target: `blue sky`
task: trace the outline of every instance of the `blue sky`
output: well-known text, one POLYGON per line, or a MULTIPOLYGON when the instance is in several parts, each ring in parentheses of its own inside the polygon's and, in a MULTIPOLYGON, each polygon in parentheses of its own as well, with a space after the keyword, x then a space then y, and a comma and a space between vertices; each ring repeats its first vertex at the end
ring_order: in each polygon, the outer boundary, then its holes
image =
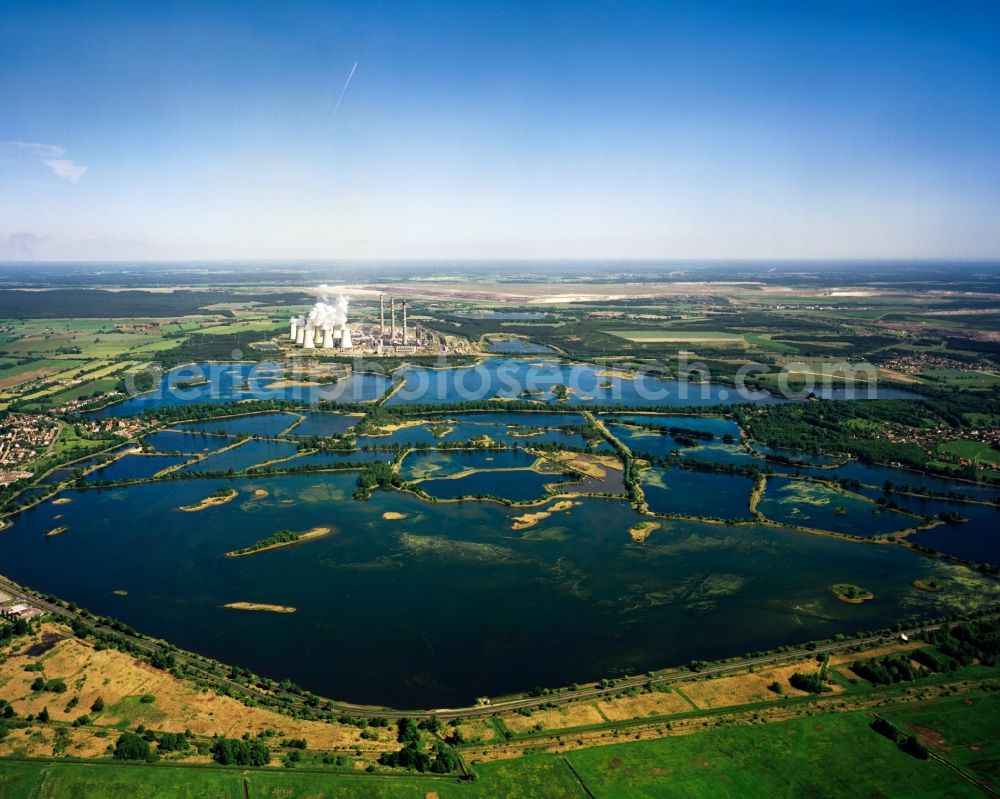
POLYGON ((1000 250, 1000 4, 953 2, 510 2, 66 3, 0 1, 0 258, 75 259, 247 258, 996 258, 1000 250))

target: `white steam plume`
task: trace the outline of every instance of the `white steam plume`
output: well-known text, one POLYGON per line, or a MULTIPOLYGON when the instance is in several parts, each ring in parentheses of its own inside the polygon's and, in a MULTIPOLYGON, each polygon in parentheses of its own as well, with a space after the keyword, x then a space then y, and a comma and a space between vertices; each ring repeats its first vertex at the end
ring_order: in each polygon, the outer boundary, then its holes
POLYGON ((324 284, 316 289, 320 297, 307 316, 307 324, 316 327, 337 329, 346 325, 350 298, 339 294, 331 304, 328 294, 329 287, 324 284))

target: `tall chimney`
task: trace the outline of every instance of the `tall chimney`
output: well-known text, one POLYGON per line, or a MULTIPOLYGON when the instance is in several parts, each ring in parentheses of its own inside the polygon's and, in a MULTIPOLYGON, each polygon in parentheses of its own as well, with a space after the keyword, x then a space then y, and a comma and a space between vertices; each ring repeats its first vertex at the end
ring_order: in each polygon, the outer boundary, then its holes
POLYGON ((391 330, 390 341, 395 342, 396 330, 395 301, 396 299, 392 296, 390 299, 390 322, 391 330))
POLYGON ((402 342, 405 347, 408 342, 407 315, 407 303, 405 299, 402 302, 402 342))
POLYGON ((383 339, 385 335, 385 318, 384 295, 383 293, 380 293, 380 322, 379 335, 380 339, 383 339))

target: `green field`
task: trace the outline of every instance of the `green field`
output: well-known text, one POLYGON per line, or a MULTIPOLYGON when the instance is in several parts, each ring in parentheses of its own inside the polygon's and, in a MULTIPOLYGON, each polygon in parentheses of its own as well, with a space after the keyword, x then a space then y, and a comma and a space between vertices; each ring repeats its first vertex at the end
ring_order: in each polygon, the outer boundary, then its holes
POLYGON ((679 799, 714 799, 725 796, 797 799, 804 796, 843 797, 973 797, 982 795, 943 765, 934 761, 919 761, 902 752, 896 745, 869 729, 869 717, 863 713, 842 713, 803 718, 783 723, 731 728, 661 740, 595 748, 571 753, 569 759, 595 796, 636 799, 670 796, 679 799))
POLYGON ((964 770, 995 785, 1000 781, 1000 752, 997 748, 997 742, 1000 737, 1000 695, 993 693, 970 696, 941 698, 893 709, 883 714, 899 728, 918 735, 925 745, 941 754, 964 770))
POLYGON ((1000 465, 1000 452, 987 445, 976 441, 965 439, 952 440, 938 445, 938 451, 959 458, 967 459, 976 464, 982 463, 995 466, 1000 465))
MULTIPOLYGON (((571 751, 564 756, 542 754, 474 766, 480 778, 468 784, 445 778, 350 775, 318 771, 249 771, 170 765, 134 765, 0 761, 0 793, 6 799, 35 797, 85 799, 114 796, 148 799, 243 796, 245 778, 247 796, 264 799, 423 799, 430 793, 444 799, 533 799, 586 799, 587 794, 573 770, 592 795, 601 799, 651 799, 668 796, 680 799, 718 799, 722 797, 798 798, 804 796, 841 797, 926 797, 959 799, 982 796, 978 790, 937 760, 918 761, 869 728, 869 714, 856 712, 823 714, 777 723, 715 728, 699 733, 571 751)), ((894 722, 936 729, 954 749, 965 748, 953 760, 987 778, 996 774, 997 760, 970 747, 996 740, 1000 697, 982 694, 968 704, 964 696, 901 707, 889 712, 894 722)))
POLYGON ((455 779, 413 775, 370 775, 309 771, 249 771, 211 767, 182 767, 165 764, 65 763, 0 761, 0 795, 5 799, 107 799, 114 796, 136 799, 239 799, 248 796, 252 799, 423 799, 436 793, 441 799, 537 799, 587 799, 585 794, 564 762, 556 758, 535 756, 481 767, 479 781, 462 783, 455 779))
POLYGON ((944 382, 950 386, 962 388, 983 389, 1000 386, 1000 376, 994 373, 969 369, 943 368, 933 368, 922 371, 921 376, 944 382))
POLYGON ((34 379, 50 377, 59 373, 84 365, 88 361, 66 358, 42 358, 23 365, 12 359, 8 361, 9 365, 0 366, 0 389, 6 389, 34 379))
POLYGON ((775 334, 750 332, 745 335, 746 340, 753 346, 764 350, 768 352, 783 353, 785 354, 798 352, 797 348, 789 344, 780 342, 773 341, 772 338, 775 334))

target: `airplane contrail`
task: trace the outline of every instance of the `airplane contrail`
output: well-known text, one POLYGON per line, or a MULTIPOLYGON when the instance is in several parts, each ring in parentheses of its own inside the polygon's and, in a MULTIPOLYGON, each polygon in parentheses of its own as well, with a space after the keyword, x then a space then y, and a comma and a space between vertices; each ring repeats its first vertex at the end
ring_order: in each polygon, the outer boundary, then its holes
POLYGON ((359 63, 355 61, 347 78, 333 110, 331 117, 331 124, 337 113, 349 85, 359 63))

